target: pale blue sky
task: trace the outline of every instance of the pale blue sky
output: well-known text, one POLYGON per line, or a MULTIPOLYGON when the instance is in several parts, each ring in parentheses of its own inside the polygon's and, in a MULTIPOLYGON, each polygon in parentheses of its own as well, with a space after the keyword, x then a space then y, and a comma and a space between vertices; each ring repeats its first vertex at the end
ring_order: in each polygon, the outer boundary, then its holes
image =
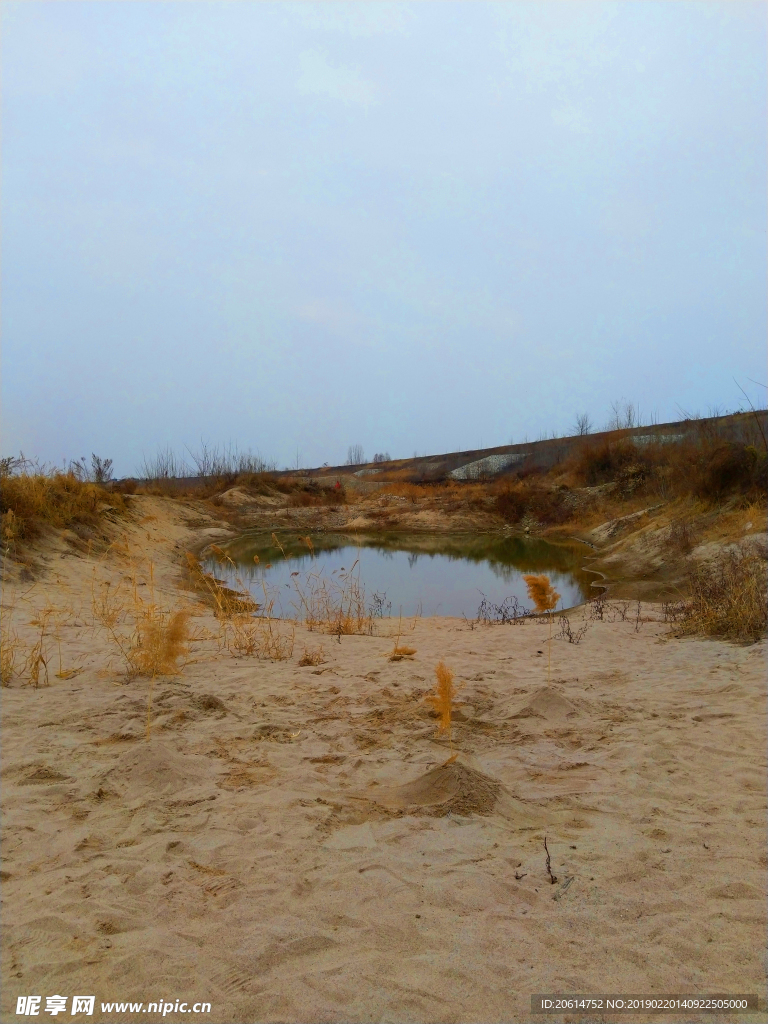
POLYGON ((2 4, 2 448, 56 461, 97 451, 128 475, 158 446, 234 441, 287 465, 342 462, 351 443, 398 456, 508 443, 568 428, 581 410, 604 424, 612 400, 626 397, 663 420, 678 418, 678 410, 739 405, 734 375, 760 400, 748 377, 765 381, 766 290, 766 4, 738 2, 328 3, 26 2, 2 4))

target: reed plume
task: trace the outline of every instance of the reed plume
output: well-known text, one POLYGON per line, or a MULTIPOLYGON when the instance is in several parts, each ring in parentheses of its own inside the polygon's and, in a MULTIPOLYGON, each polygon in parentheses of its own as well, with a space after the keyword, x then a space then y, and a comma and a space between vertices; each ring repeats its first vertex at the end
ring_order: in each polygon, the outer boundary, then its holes
POLYGON ((456 691, 453 684, 454 674, 441 660, 434 669, 437 681, 434 693, 427 696, 426 700, 432 705, 439 715, 438 730, 438 735, 448 732, 450 748, 452 752, 452 706, 456 691))
POLYGON ((546 575, 527 574, 523 576, 528 590, 529 597, 534 602, 537 612, 544 614, 548 613, 549 620, 548 665, 548 685, 550 680, 551 670, 552 612, 561 596, 554 588, 546 575))
POLYGON ((523 576, 530 599, 534 602, 537 612, 542 613, 548 612, 555 608, 561 595, 553 588, 549 579, 546 575, 537 575, 529 574, 523 576))

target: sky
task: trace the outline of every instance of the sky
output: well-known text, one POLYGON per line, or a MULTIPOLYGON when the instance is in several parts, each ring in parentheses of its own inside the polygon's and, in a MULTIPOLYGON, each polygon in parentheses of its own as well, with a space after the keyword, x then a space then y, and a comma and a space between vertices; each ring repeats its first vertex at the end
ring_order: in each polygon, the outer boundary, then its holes
POLYGON ((603 427, 613 402, 626 399, 660 422, 745 404, 734 377, 757 405, 765 401, 766 357, 767 9, 765 2, 665 0, 407 3, 96 2, 0 2, 0 113, 2 120, 0 223, 2 455, 20 451, 53 464, 94 453, 113 459, 117 475, 132 475, 155 450, 231 443, 288 467, 343 463, 350 445, 401 457, 507 444, 570 431, 582 411, 603 427))

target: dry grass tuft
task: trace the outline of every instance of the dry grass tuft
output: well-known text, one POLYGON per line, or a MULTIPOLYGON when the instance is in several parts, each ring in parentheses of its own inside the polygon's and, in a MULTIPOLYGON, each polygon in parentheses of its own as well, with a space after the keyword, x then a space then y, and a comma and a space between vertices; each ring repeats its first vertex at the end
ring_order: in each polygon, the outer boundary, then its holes
POLYGON ((426 696, 426 701, 432 705, 439 715, 438 730, 438 735, 448 732, 450 745, 452 750, 452 737, 451 732, 453 701, 456 694, 453 671, 448 668, 442 660, 435 667, 435 673, 437 681, 434 693, 426 696))
MULTIPOLYGON (((263 604, 256 602, 242 581, 237 578, 238 590, 234 589, 204 570, 194 553, 187 552, 186 559, 193 588, 208 598, 213 607, 215 616, 221 623, 219 641, 234 657, 246 657, 251 656, 273 660, 286 660, 292 656, 295 634, 293 626, 287 633, 279 620, 273 616, 274 602, 265 588, 263 604)), ((218 561, 235 568, 233 560, 218 545, 211 545, 211 550, 218 561)))
POLYGON ((552 612, 561 596, 552 586, 549 578, 545 575, 528 574, 523 576, 530 599, 534 602, 537 613, 548 614, 549 626, 548 659, 548 681, 551 673, 552 612))
POLYGON ((21 472, 23 473, 0 475, 0 530, 4 544, 11 545, 32 539, 39 533, 42 525, 63 529, 78 523, 95 521, 104 505, 108 505, 113 512, 122 512, 127 508, 122 495, 108 492, 97 484, 84 482, 72 473, 21 472))
POLYGON ((389 657, 389 661, 398 661, 415 655, 417 649, 404 645, 400 645, 396 643, 395 647, 389 657))
POLYGON ((321 644, 319 647, 313 648, 304 647, 303 653, 298 662, 299 666, 315 666, 323 664, 326 662, 325 650, 321 644))
POLYGON ((284 632, 279 621, 267 614, 258 616, 237 616, 229 620, 223 627, 223 644, 236 657, 252 656, 276 661, 287 660, 292 656, 295 636, 295 631, 292 626, 289 632, 284 632))
POLYGON ((553 588, 549 579, 546 575, 537 575, 529 574, 523 576, 527 587, 529 596, 535 605, 536 611, 543 614, 554 609, 561 595, 553 588))
MULTIPOLYGON (((15 677, 23 684, 36 687, 50 684, 49 670, 55 653, 54 642, 58 648, 58 670, 55 674, 58 679, 69 679, 83 671, 79 665, 64 669, 60 627, 71 614, 71 610, 58 609, 50 603, 42 607, 32 606, 32 617, 27 624, 37 628, 32 641, 24 641, 12 624, 14 610, 13 606, 4 606, 0 618, 0 681, 3 686, 10 686, 15 677)), ((28 603, 30 591, 22 599, 28 603)))
POLYGON ((374 619, 371 609, 367 605, 365 588, 356 572, 360 560, 355 560, 351 568, 329 578, 320 573, 308 573, 304 583, 300 583, 297 575, 292 580, 296 600, 294 606, 301 613, 309 630, 316 630, 340 637, 344 635, 373 635, 374 619))
MULTIPOLYGON (((223 582, 204 570, 196 556, 191 552, 186 552, 186 558, 190 580, 194 589, 207 598, 214 608, 214 613, 218 619, 228 619, 257 610, 260 606, 251 596, 247 589, 242 584, 239 591, 232 589, 223 582)), ((212 549, 218 560, 234 565, 231 559, 217 546, 213 545, 212 549)))
POLYGON ((178 669, 177 662, 189 652, 187 647, 189 611, 184 609, 166 613, 154 605, 147 605, 138 617, 134 643, 129 653, 132 674, 150 676, 176 673, 178 669))
POLYGON ((16 671, 18 654, 21 644, 16 630, 4 628, 0 640, 0 682, 3 687, 9 686, 16 671))
POLYGON ((740 642, 756 642, 765 636, 768 625, 768 599, 766 573, 766 551, 744 546, 722 552, 717 558, 691 569, 688 578, 692 597, 684 604, 682 619, 674 625, 672 636, 703 635, 740 642))
POLYGON ((49 684, 47 648, 47 638, 46 634, 48 625, 49 610, 41 613, 36 621, 40 631, 28 654, 23 671, 27 678, 27 683, 37 689, 43 680, 45 685, 49 684))
POLYGON ((186 609, 165 611, 154 603, 139 600, 126 614, 127 619, 132 613, 133 623, 128 632, 119 632, 117 627, 104 624, 109 636, 125 660, 128 675, 153 677, 157 675, 176 674, 179 670, 178 660, 188 655, 188 621, 191 613, 186 609))
POLYGON ((4 687, 8 687, 17 671, 18 659, 23 648, 21 638, 12 624, 13 608, 4 606, 0 611, 0 684, 4 687))
POLYGON ((147 601, 139 595, 138 569, 134 568, 132 577, 133 589, 129 590, 127 583, 123 580, 115 586, 110 579, 97 585, 95 567, 92 588, 92 611, 94 624, 101 626, 124 660, 128 676, 157 676, 179 672, 178 661, 189 653, 189 639, 188 622, 191 614, 188 609, 165 610, 154 599, 154 566, 150 561, 146 572, 150 595, 147 601))

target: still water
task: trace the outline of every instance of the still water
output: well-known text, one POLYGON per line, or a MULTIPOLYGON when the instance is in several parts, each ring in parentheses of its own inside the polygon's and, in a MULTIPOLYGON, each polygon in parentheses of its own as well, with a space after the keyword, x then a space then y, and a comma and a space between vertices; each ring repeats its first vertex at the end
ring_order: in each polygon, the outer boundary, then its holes
POLYGON ((582 544, 556 544, 536 538, 483 535, 395 535, 353 536, 341 534, 321 534, 308 539, 281 533, 278 546, 269 534, 245 534, 225 546, 225 553, 234 564, 209 557, 204 568, 231 585, 241 582, 263 603, 265 589, 276 599, 275 614, 300 616, 297 588, 305 589, 324 579, 332 586, 352 570, 365 592, 367 603, 377 614, 475 617, 483 597, 495 605, 514 597, 528 610, 531 606, 522 574, 547 574, 561 597, 558 608, 571 608, 599 592, 589 584, 598 577, 581 568, 591 551, 582 544))

